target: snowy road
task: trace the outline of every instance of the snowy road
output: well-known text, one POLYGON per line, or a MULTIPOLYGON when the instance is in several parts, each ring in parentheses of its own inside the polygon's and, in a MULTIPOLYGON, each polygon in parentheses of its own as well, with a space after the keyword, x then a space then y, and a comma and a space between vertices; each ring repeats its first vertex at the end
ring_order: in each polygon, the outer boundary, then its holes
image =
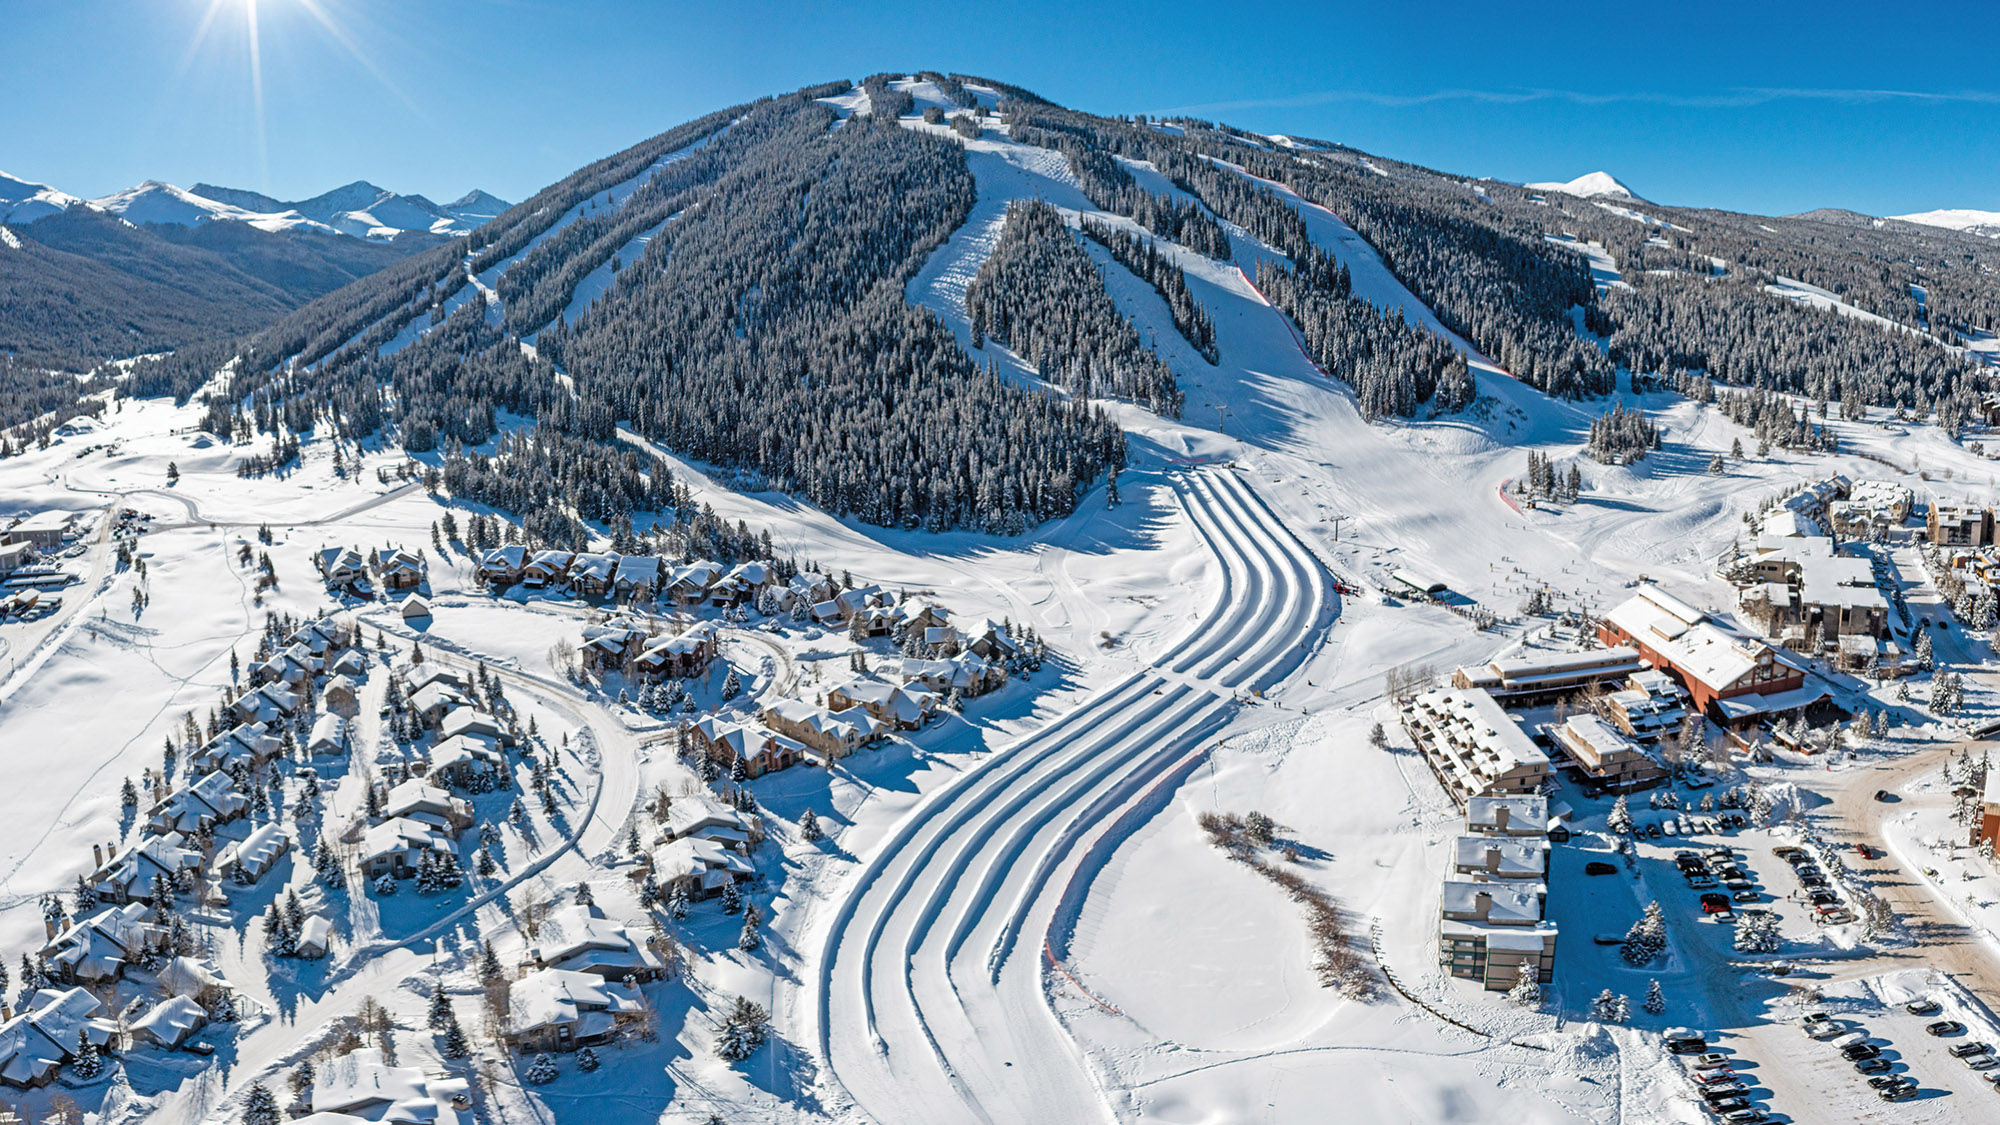
POLYGON ((1056 958, 1091 878, 1116 843, 1152 814, 1172 784, 1200 759, 1246 693, 1269 686, 1299 667, 1338 610, 1325 572, 1234 472, 1210 470, 1176 479, 1177 496, 1225 573, 1221 598, 1193 630, 1150 664, 1035 734, 1004 748, 914 810, 864 866, 824 932, 817 981, 818 1051, 859 1112, 879 1121, 1073 1121, 1114 1118, 1117 1110, 1049 1006, 1047 988, 1076 988, 1056 958))

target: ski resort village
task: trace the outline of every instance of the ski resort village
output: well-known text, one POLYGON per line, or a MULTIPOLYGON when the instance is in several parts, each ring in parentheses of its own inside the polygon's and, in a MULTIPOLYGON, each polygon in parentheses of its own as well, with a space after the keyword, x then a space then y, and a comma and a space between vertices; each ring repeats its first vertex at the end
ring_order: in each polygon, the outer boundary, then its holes
MULTIPOLYGON (((994 80, 926 72, 843 81, 728 108, 655 137, 222 343, 167 343, 102 364, 11 355, 0 466, 0 1122, 485 1125, 561 1122, 1982 1122, 2000 1120, 2000 556, 1995 241, 1918 224, 1743 216, 1652 205, 1609 178, 1521 187, 1190 118, 1091 117, 994 80)), ((5 255, 95 207, 70 199, 71 215, 0 224, 5 255)))

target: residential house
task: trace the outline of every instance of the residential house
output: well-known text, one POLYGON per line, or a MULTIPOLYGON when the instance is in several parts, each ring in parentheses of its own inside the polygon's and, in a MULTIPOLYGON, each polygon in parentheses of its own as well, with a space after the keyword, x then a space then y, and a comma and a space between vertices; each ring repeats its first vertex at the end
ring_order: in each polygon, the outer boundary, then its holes
POLYGON ((669 807, 668 818, 663 835, 667 841, 692 838, 709 840, 739 853, 747 852, 753 827, 748 815, 706 796, 695 795, 676 798, 669 807))
POLYGON ((453 668, 436 661, 427 661, 405 667, 400 674, 406 696, 434 684, 444 684, 463 691, 467 685, 463 676, 453 668))
POLYGON ((521 572, 521 583, 525 586, 538 589, 553 584, 560 584, 566 579, 576 555, 573 551, 558 549, 546 549, 535 552, 521 572))
POLYGON ((463 788, 470 788, 474 775, 483 773, 496 778, 507 765, 498 740, 479 735, 460 734, 439 741, 430 751, 428 776, 444 783, 463 788))
POLYGON ((743 761, 747 776, 757 777, 795 764, 808 756, 807 748, 800 742, 766 730, 730 723, 711 716, 705 716, 691 724, 692 735, 698 751, 730 770, 738 760, 743 761))
POLYGON ((715 581, 708 591, 712 603, 726 606, 755 605, 766 591, 775 585, 775 571, 770 563, 761 560, 737 564, 715 581))
POLYGON ((824 765, 882 737, 884 733, 883 724, 858 706, 835 714, 800 700, 779 700, 766 707, 758 716, 767 726, 806 745, 824 765))
POLYGON ((241 723, 253 723, 274 724, 292 715, 300 705, 299 695, 279 684, 266 684, 240 694, 226 709, 230 717, 241 723))
POLYGON ((186 838, 176 831, 156 836, 150 835, 106 857, 101 846, 93 845, 94 869, 88 880, 100 901, 116 905, 139 901, 151 901, 155 877, 179 880, 184 872, 200 872, 202 864, 202 854, 185 846, 186 838))
POLYGON ((463 1106, 469 1106, 469 1087, 464 1079, 435 1076, 418 1067, 389 1066, 380 1048, 364 1047, 319 1066, 305 1100, 312 1114, 299 1120, 307 1125, 348 1125, 354 1121, 389 1125, 469 1125, 473 1115, 463 1106))
POLYGON ((685 678, 700 674, 716 656, 720 628, 713 622, 703 621, 675 636, 649 639, 634 660, 635 674, 653 683, 668 678, 685 678))
POLYGON ((406 818, 435 826, 455 838, 474 821, 470 803, 420 779, 411 778, 390 789, 383 799, 383 816, 388 819, 406 818))
POLYGON ((426 684, 407 695, 406 700, 408 706, 424 725, 435 728, 450 711, 470 706, 470 701, 458 685, 441 680, 426 684))
POLYGON ((63 984, 88 984, 121 979, 127 966, 141 960, 164 939, 164 929, 150 921, 151 908, 137 901, 106 907, 52 935, 39 952, 53 978, 63 984))
POLYGON ((415 875, 426 852, 432 856, 456 855, 453 837, 434 823, 401 817, 385 820, 366 829, 356 858, 364 873, 371 879, 388 873, 401 878, 415 875))
POLYGON ((674 568, 666 575, 660 594, 676 605, 684 608, 704 602, 723 571, 721 564, 710 560, 697 560, 674 568))
POLYGON ((321 703, 328 713, 350 719, 359 714, 361 683, 354 677, 344 673, 331 677, 321 692, 321 703))
POLYGON ((349 721, 333 711, 328 711, 320 715, 315 721, 306 744, 307 755, 315 757, 347 754, 350 745, 349 721))
POLYGON ((1467 831, 1477 834, 1523 838, 1545 837, 1551 820, 1547 798, 1539 795, 1487 795, 1470 798, 1466 803, 1467 831))
POLYGON ((180 787, 156 803, 149 813, 148 830, 161 836, 176 833, 186 836, 229 822, 245 814, 250 806, 250 797, 237 789, 230 775, 215 770, 203 776, 197 781, 180 787))
POLYGON ((978 655, 969 649, 962 649, 950 657, 935 659, 904 658, 897 667, 897 674, 907 683, 914 684, 938 695, 947 697, 955 691, 963 698, 972 698, 1004 686, 1008 675, 1001 664, 978 655))
POLYGON ((72 531, 78 513, 58 510, 50 510, 23 517, 7 528, 3 538, 8 542, 28 544, 45 551, 59 548, 72 531))
POLYGON ((1631 738, 1643 740, 1654 740, 1677 733, 1687 715, 1685 694, 1671 676, 1655 669, 1647 669, 1629 676, 1624 687, 1603 697, 1605 717, 1631 738))
POLYGON ((624 555, 619 558, 613 580, 613 594, 619 600, 631 603, 651 600, 659 590, 661 578, 661 561, 657 556, 643 555, 624 555))
POLYGON ((651 855, 652 872, 662 892, 678 889, 691 900, 707 899, 721 893, 726 884, 747 882, 755 877, 755 869, 741 853, 721 842, 696 836, 672 840, 654 849, 651 855))
POLYGON ((527 969, 582 972, 617 981, 650 981, 663 976, 666 966, 659 953, 644 941, 635 938, 626 927, 608 921, 594 905, 580 904, 556 909, 542 924, 526 951, 524 964, 527 969))
POLYGON ((366 558, 358 551, 350 547, 330 547, 321 549, 315 556, 316 565, 328 585, 340 588, 352 588, 359 584, 365 584, 368 575, 366 558))
POLYGON ((420 595, 413 594, 402 602, 399 612, 404 621, 430 620, 433 616, 430 603, 420 595))
POLYGON ((307 915, 301 922, 294 946, 296 955, 303 959, 316 959, 324 957, 331 951, 333 930, 331 922, 322 914, 313 913, 307 915))
POLYGON ((912 730, 920 727, 931 718, 935 697, 928 692, 913 688, 900 688, 878 680, 855 678, 841 682, 826 692, 826 706, 830 711, 839 712, 858 707, 889 728, 899 730, 912 730))
POLYGON ((196 772, 227 770, 240 766, 252 770, 278 755, 282 747, 282 738, 264 722, 253 721, 243 723, 218 736, 190 754, 189 765, 196 772))
POLYGON ((614 554, 580 553, 573 558, 568 578, 571 587, 578 596, 590 598, 604 598, 613 591, 616 570, 619 558, 614 554))
POLYGON ((252 829, 243 840, 228 842, 217 854, 215 868, 218 876, 230 878, 239 884, 248 885, 258 883, 290 848, 291 839, 276 822, 260 825, 252 829))
POLYGON ((392 546, 376 549, 372 554, 371 561, 384 590, 416 589, 425 581, 427 566, 421 554, 407 551, 399 547, 392 546))
POLYGON ((491 740, 500 746, 512 745, 514 736, 493 716, 468 705, 457 707, 447 712, 438 724, 439 740, 443 741, 460 736, 472 736, 491 740))
POLYGON ((582 632, 581 659, 586 669, 599 673, 620 671, 630 659, 635 658, 652 638, 646 628, 630 618, 614 618, 609 621, 585 625, 582 632))
POLYGON ((495 589, 503 590, 521 581, 526 563, 526 547, 516 544, 510 544, 490 549, 482 555, 476 572, 479 581, 495 589))
POLYGON ((154 1005, 130 1024, 130 1033, 134 1042, 149 1043, 168 1049, 178 1049, 206 1027, 208 1015, 202 1005, 187 997, 172 996, 154 1005))
POLYGON ((96 1016, 102 1004, 81 986, 64 989, 42 989, 24 1002, 22 1013, 0 1023, 0 1082, 20 1089, 44 1086, 56 1076, 58 1068, 72 1058, 85 1036, 102 1052, 111 1049, 117 1029, 116 1022, 96 1016))
POLYGON ((509 1014, 502 1036, 508 1045, 522 1051, 568 1051, 611 1042, 620 1031, 645 1019, 646 1005, 636 985, 611 981, 596 974, 558 969, 545 969, 530 973, 511 984, 508 992, 509 1014))

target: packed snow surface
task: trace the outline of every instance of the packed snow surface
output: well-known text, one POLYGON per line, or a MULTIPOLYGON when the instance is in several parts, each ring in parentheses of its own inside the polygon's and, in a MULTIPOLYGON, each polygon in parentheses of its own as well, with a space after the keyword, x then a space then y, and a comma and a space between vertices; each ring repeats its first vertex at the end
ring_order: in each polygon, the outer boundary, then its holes
POLYGON ((1565 182, 1537 182, 1522 184, 1524 188, 1531 190, 1561 192, 1583 198, 1605 197, 1631 199, 1639 198, 1632 190, 1608 172, 1595 171, 1565 182))

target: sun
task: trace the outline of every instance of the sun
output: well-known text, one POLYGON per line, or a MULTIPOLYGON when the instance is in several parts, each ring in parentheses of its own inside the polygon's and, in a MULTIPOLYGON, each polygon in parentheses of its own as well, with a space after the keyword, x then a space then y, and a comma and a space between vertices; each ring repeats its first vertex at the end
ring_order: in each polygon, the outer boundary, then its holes
POLYGON ((181 62, 180 71, 183 76, 206 51, 239 56, 245 61, 249 107, 254 121, 260 164, 268 181, 268 147, 262 58, 266 28, 260 18, 260 9, 271 12, 273 27, 288 40, 301 37, 329 41, 368 71, 382 86, 414 110, 416 106, 361 48, 338 15, 339 0, 192 0, 203 7, 181 62), (283 18, 301 12, 307 19, 283 18))

